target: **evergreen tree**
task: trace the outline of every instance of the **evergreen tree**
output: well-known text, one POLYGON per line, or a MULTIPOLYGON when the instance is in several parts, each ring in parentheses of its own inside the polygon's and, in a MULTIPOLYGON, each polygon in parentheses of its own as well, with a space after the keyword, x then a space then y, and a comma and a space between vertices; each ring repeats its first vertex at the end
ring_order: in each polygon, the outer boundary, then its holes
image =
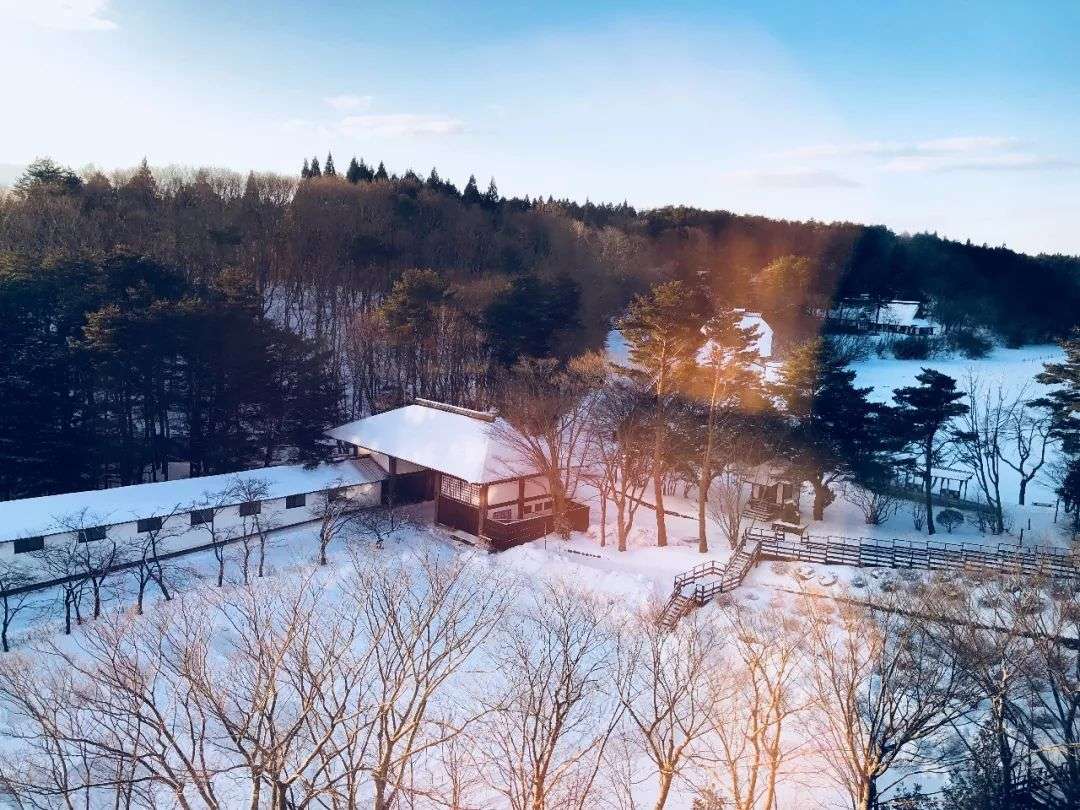
POLYGON ((1062 499, 1067 514, 1071 514, 1070 528, 1074 539, 1080 531, 1080 332, 1061 342, 1066 355, 1064 362, 1045 363, 1044 370, 1035 377, 1042 384, 1055 387, 1049 392, 1031 404, 1048 409, 1051 416, 1053 436, 1061 441, 1061 448, 1066 457, 1065 473, 1062 477, 1057 492, 1062 499))
POLYGON ((462 200, 467 204, 477 204, 481 202, 482 198, 479 192, 476 179, 474 175, 470 175, 468 182, 462 194, 462 200))
POLYGON ((760 359, 756 347, 758 336, 756 327, 743 327, 743 313, 721 305, 706 323, 702 331, 705 343, 698 355, 699 368, 695 382, 695 394, 708 405, 699 455, 700 460, 697 472, 698 492, 699 552, 708 553, 706 510, 708 493, 716 473, 723 467, 724 458, 719 463, 716 457, 723 448, 730 447, 735 434, 745 431, 742 417, 747 413, 764 411, 766 404, 759 377, 752 365, 760 359))
POLYGON ((696 354, 703 341, 700 325, 703 307, 699 295, 679 280, 656 285, 647 293, 636 297, 619 323, 619 328, 629 347, 630 359, 649 379, 655 395, 653 454, 654 503, 657 523, 657 540, 659 547, 668 545, 663 500, 663 481, 668 467, 667 439, 669 415, 680 390, 693 368, 696 354))
POLYGON ((968 411, 968 406, 960 401, 965 395, 956 389, 956 380, 933 369, 924 368, 916 378, 919 385, 894 389, 893 399, 897 406, 895 413, 898 436, 902 436, 905 444, 913 450, 912 462, 919 470, 923 483, 928 534, 934 535, 932 478, 934 466, 940 462, 943 452, 954 437, 946 430, 952 420, 968 411))
POLYGON ((497 208, 501 199, 494 178, 492 177, 489 182, 489 186, 484 196, 483 203, 486 207, 493 210, 497 208))
POLYGON ((301 179, 309 179, 311 175, 309 164, 307 159, 305 158, 303 162, 301 173, 301 179))
POLYGON ((501 291, 483 311, 482 322, 496 360, 504 366, 510 366, 523 357, 543 358, 557 353, 559 335, 579 327, 580 286, 568 276, 561 276, 550 282, 541 279, 533 274, 524 274, 514 278, 508 287, 501 291))
POLYGON ((375 178, 375 173, 361 158, 360 163, 360 180, 366 182, 372 182, 375 178))
POLYGON ((385 181, 390 179, 384 164, 381 160, 374 174, 372 179, 376 181, 385 181))
POLYGON ((854 387, 855 373, 830 351, 827 341, 817 339, 795 347, 784 364, 775 390, 783 402, 790 422, 789 443, 793 459, 792 469, 798 479, 808 481, 814 489, 813 520, 823 520, 825 509, 835 500, 834 483, 859 477, 870 477, 882 451, 885 433, 880 421, 885 409, 867 399, 873 388, 854 387))
POLYGON ((317 158, 313 156, 310 165, 309 177, 320 177, 322 174, 319 162, 317 158))
POLYGON ((336 176, 336 170, 334 164, 332 153, 328 152, 327 158, 323 168, 323 174, 326 176, 336 176))
POLYGON ((357 184, 361 178, 361 170, 355 156, 353 156, 349 163, 346 174, 346 180, 353 184, 357 184))

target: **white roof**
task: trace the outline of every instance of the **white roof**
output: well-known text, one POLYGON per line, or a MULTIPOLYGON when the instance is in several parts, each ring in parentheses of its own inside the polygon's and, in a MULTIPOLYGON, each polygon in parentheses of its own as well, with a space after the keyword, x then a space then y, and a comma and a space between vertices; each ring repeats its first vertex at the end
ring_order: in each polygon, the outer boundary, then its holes
POLYGON ((418 404, 412 404, 351 422, 328 431, 327 435, 338 440, 447 474, 475 484, 494 482, 532 473, 517 457, 502 437, 509 428, 501 418, 492 421, 418 404))
POLYGON ((929 325, 930 321, 917 317, 921 304, 917 301, 892 300, 875 303, 866 298, 842 299, 831 312, 832 316, 845 319, 855 319, 863 316, 870 321, 881 324, 891 324, 901 326, 922 326, 929 325))
POLYGON ((167 515, 179 506, 182 512, 197 507, 210 496, 218 494, 238 483, 259 482, 266 484, 266 499, 282 498, 288 495, 316 492, 334 487, 371 483, 385 479, 385 473, 369 458, 320 465, 308 470, 301 465, 278 466, 232 473, 38 497, 0 502, 0 540, 67 532, 74 516, 85 527, 108 525, 167 515))

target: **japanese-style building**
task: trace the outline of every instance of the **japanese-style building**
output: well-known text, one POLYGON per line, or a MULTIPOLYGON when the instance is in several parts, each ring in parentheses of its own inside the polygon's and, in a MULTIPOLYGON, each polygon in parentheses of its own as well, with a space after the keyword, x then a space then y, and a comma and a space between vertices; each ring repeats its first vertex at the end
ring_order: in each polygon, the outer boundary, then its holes
MULTIPOLYGON (((372 458, 388 475, 383 484, 383 502, 399 504, 435 500, 435 522, 474 537, 497 551, 542 537, 554 530, 553 500, 545 477, 527 465, 507 442, 509 426, 495 415, 419 399, 415 403, 341 425, 327 432, 348 455, 372 458)), ((588 506, 569 501, 566 517, 572 529, 586 530, 589 520, 588 506)))

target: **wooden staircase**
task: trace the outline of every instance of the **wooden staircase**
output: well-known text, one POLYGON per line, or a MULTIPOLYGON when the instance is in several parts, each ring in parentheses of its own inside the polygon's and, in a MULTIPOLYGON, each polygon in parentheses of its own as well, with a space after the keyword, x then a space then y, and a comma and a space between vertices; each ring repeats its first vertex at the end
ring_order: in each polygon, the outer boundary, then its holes
POLYGON ((658 618, 658 625, 665 630, 672 630, 680 619, 696 608, 708 603, 720 595, 731 591, 740 586, 748 573, 759 560, 759 545, 746 534, 730 558, 722 565, 714 561, 708 561, 676 577, 672 594, 658 618))

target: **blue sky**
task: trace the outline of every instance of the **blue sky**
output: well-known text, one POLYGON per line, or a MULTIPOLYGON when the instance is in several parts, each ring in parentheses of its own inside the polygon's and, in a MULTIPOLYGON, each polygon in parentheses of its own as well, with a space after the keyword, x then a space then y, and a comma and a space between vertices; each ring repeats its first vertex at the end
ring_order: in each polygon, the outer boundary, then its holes
POLYGON ((342 167, 352 154, 425 174, 433 166, 461 185, 471 172, 484 183, 494 175, 503 193, 628 201, 640 207, 679 203, 787 218, 846 219, 1041 252, 1080 252, 1080 3, 910 2, 866 3, 453 3, 273 2, 189 3, 141 0, 0 0, 0 64, 6 120, 0 127, 0 164, 22 164, 43 153, 71 165, 128 166, 145 156, 152 162, 295 171, 305 155, 333 153, 342 167))

